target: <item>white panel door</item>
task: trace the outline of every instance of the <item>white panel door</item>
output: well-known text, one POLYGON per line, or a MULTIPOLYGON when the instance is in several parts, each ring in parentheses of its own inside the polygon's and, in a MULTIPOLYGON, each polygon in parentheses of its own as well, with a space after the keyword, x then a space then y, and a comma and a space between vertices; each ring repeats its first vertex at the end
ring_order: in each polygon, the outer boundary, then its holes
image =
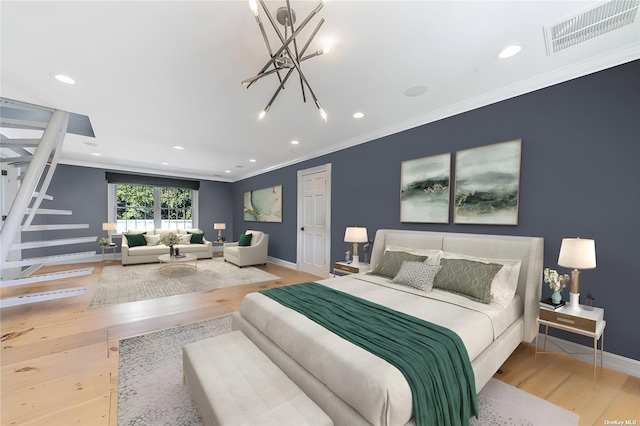
POLYGON ((324 166, 299 172, 298 179, 299 190, 298 211, 299 236, 298 241, 298 267, 302 271, 321 276, 328 276, 330 256, 330 222, 329 217, 330 207, 329 203, 330 195, 330 168, 324 166))

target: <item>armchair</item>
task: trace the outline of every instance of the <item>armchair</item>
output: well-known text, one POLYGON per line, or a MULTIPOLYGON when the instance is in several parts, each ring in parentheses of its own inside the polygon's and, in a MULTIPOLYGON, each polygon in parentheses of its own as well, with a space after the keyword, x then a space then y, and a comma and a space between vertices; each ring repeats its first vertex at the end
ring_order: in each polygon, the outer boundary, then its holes
POLYGON ((269 235, 259 231, 246 230, 246 234, 252 234, 251 245, 249 246, 239 246, 237 242, 224 243, 223 254, 225 262, 230 262, 240 267, 259 264, 267 264, 268 244, 269 235))

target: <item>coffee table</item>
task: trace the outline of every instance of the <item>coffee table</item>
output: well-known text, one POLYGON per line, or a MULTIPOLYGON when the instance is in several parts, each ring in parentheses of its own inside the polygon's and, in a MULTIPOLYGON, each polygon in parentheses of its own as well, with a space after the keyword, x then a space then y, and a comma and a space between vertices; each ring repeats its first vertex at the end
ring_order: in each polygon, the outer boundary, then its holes
POLYGON ((160 272, 167 275, 173 275, 174 272, 181 271, 183 272, 192 270, 193 272, 197 271, 197 256, 189 253, 184 253, 184 256, 177 257, 166 254, 159 256, 158 259, 160 262, 160 272))

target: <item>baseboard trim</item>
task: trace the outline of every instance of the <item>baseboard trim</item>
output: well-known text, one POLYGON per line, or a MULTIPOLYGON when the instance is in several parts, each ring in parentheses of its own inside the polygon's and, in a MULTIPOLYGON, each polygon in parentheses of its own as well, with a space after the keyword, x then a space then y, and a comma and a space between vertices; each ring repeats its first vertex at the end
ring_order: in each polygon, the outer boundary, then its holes
MULTIPOLYGON (((579 360, 591 363, 593 362, 593 347, 590 347, 549 335, 547 339, 546 349, 550 351, 567 354, 579 360)), ((603 356, 603 361, 604 367, 613 370, 636 377, 640 377, 640 361, 604 351, 603 356)), ((543 345, 544 333, 539 333, 539 345, 543 345)))
POLYGON ((270 263, 290 269, 294 270, 298 270, 297 265, 298 264, 294 263, 277 258, 272 257, 268 256, 267 261, 270 263))

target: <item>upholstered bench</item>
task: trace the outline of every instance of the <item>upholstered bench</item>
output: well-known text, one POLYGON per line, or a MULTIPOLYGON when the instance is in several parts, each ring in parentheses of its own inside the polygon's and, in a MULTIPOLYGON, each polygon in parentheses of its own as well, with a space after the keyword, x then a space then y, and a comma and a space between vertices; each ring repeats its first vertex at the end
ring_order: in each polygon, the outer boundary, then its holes
POLYGON ((334 423, 316 404, 240 331, 233 332, 185 345, 183 349, 183 367, 184 375, 205 425, 227 426, 282 425, 300 426, 307 425, 330 426, 334 423))

